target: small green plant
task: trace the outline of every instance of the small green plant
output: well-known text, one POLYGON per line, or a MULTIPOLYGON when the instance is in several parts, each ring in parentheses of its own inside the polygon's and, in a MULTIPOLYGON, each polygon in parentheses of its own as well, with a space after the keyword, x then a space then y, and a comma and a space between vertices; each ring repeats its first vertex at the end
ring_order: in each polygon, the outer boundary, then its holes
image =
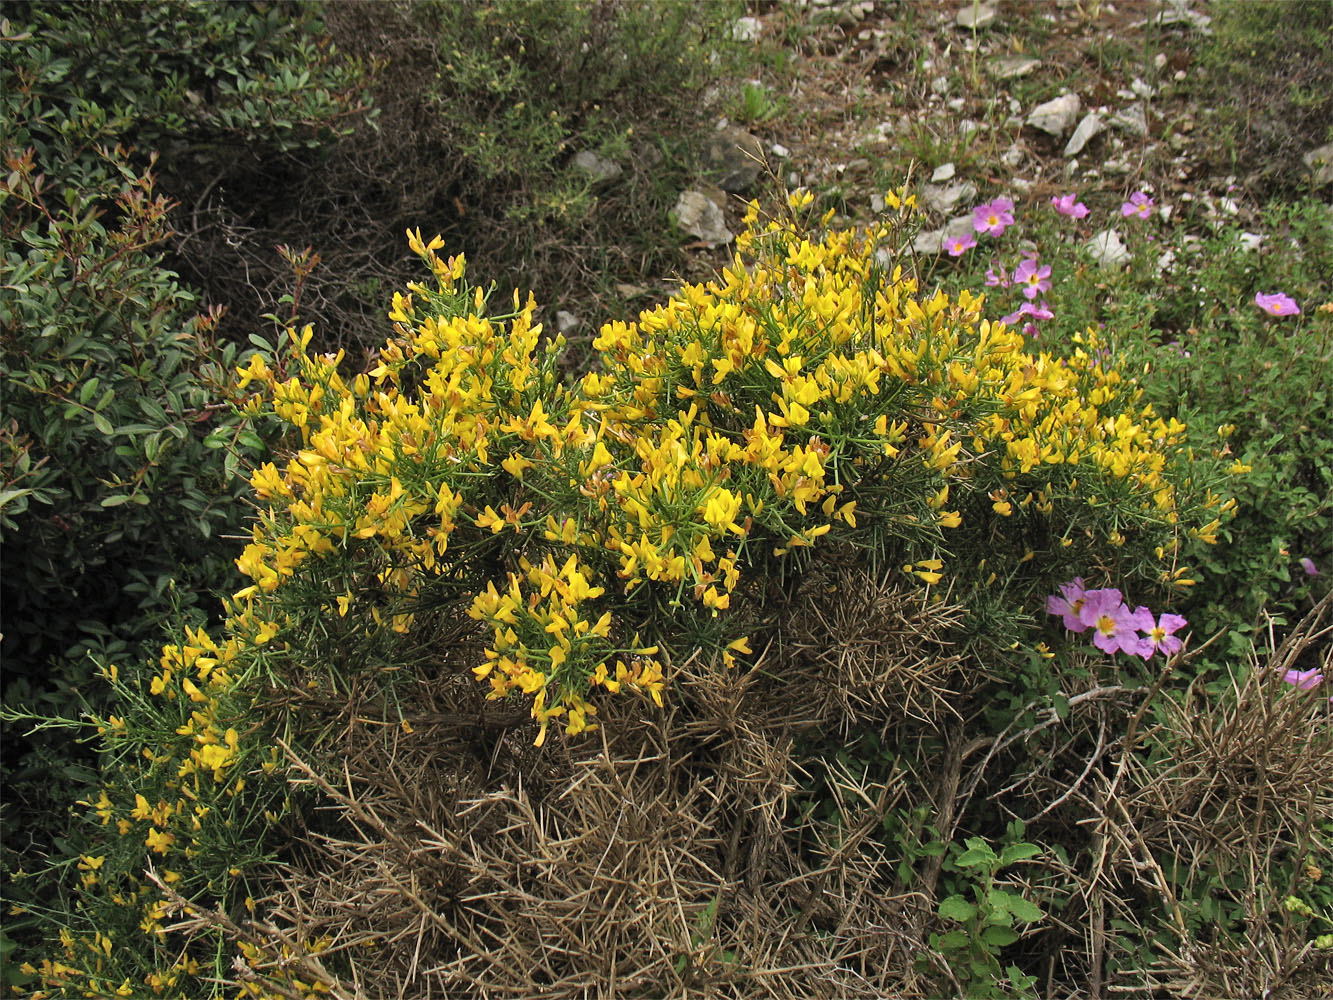
POLYGON ((718 971, 727 972, 738 971, 738 960, 734 950, 721 947, 715 939, 715 928, 718 909, 722 896, 721 888, 699 912, 689 935, 689 950, 678 955, 674 966, 676 975, 681 977, 688 983, 697 976, 714 974, 718 971))
POLYGON ((1024 973, 1014 964, 1002 967, 1000 958, 1004 949, 1018 941, 1021 936, 1014 926, 1038 922, 1045 916, 1041 908, 1020 894, 1001 888, 996 878, 998 871, 1041 854, 1041 847, 1022 841, 1006 845, 998 856, 985 839, 970 836, 965 842, 965 850, 952 859, 951 866, 963 874, 964 880, 971 882, 970 895, 955 893, 942 900, 938 907, 938 916, 957 927, 931 936, 931 947, 942 956, 955 977, 964 984, 968 998, 1029 996, 1036 977, 1024 973))
POLYGON ((784 103, 780 98, 776 98, 768 87, 756 81, 746 81, 732 107, 732 117, 745 124, 756 125, 765 124, 781 115, 784 103))

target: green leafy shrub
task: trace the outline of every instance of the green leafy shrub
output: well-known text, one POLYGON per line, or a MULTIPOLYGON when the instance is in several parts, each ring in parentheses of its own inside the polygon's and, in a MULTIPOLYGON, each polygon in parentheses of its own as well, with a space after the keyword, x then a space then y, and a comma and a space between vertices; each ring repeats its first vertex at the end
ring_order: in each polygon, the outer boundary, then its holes
MULTIPOLYGON (((224 305, 204 306, 163 260, 177 214, 160 185, 163 174, 226 169, 241 148, 262 155, 285 154, 324 142, 365 109, 354 86, 360 75, 304 33, 310 18, 285 4, 8 4, 0 31, 0 212, 0 249, 6 277, 0 292, 0 429, 0 532, 6 553, 2 588, 6 710, 25 705, 70 718, 102 690, 89 682, 88 654, 135 659, 154 647, 164 619, 217 617, 213 589, 231 589, 235 566, 224 535, 239 531, 248 510, 235 471, 264 450, 258 438, 240 427, 223 390, 240 351, 217 336, 224 305)), ((5 896, 22 891, 8 876, 38 858, 59 838, 70 790, 89 778, 88 763, 76 748, 45 733, 20 733, 8 714, 4 731, 5 803, 5 896)))

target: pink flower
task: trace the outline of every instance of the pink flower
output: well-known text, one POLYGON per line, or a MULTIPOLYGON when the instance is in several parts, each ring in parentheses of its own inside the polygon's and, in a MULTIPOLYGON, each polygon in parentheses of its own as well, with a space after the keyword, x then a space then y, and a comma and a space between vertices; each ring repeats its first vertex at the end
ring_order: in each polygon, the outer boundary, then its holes
POLYGON ((976 246, 976 240, 973 234, 967 232, 964 236, 952 239, 947 242, 948 254, 953 257, 959 257, 969 249, 976 246))
POLYGON ((1270 294, 1257 293, 1254 300, 1257 305, 1266 312, 1273 316, 1300 315, 1300 309, 1296 302, 1282 292, 1270 294))
POLYGON ((991 268, 988 268, 985 274, 985 284, 990 287, 996 287, 1007 288, 1010 284, 1009 278, 1004 268, 997 263, 993 263, 991 268))
POLYGON ((1000 236, 1007 227, 1014 224, 1014 217, 1012 213, 1014 206, 1012 200, 1002 197, 998 197, 991 202, 978 206, 973 211, 973 227, 976 232, 994 236, 1000 236))
POLYGON ((1044 320, 1053 318, 1055 314, 1047 308, 1047 304, 1044 299, 1039 307, 1033 302, 1025 302, 1014 312, 1002 318, 1002 322, 1010 326, 1016 325, 1023 317, 1028 316, 1035 320, 1044 320))
POLYGON ((1302 557, 1298 562, 1307 576, 1314 577, 1318 575, 1318 571, 1314 561, 1306 557, 1302 557))
POLYGON ((1137 653, 1145 660, 1150 658, 1155 652, 1160 651, 1166 656, 1172 656, 1182 648, 1184 642, 1173 634, 1188 624, 1184 617, 1164 612, 1155 622, 1150 610, 1142 606, 1136 609, 1135 615, 1139 629, 1146 634, 1139 642, 1137 653))
POLYGON ((1085 204, 1076 201, 1077 193, 1071 193, 1063 196, 1052 197, 1051 203, 1060 214, 1078 219, 1082 219, 1089 214, 1089 210, 1085 204))
POLYGON ((1085 592, 1085 599, 1078 616, 1083 624, 1094 629, 1093 644, 1106 653, 1124 652, 1135 656, 1138 652, 1140 639, 1137 619, 1124 602, 1121 592, 1117 589, 1105 589, 1085 592))
POLYGON ((1086 598, 1086 593, 1082 577, 1060 586, 1061 594, 1047 597, 1047 613, 1055 615, 1061 615, 1066 628, 1075 632, 1085 631, 1089 626, 1081 621, 1079 615, 1086 598))
POLYGON ((1131 195, 1129 200, 1121 205, 1122 216, 1127 218, 1132 216, 1144 219, 1151 217, 1154 201, 1146 192, 1138 191, 1131 195))
POLYGON ((1035 299, 1039 292, 1048 291, 1051 287, 1050 277, 1051 273, 1051 266, 1038 267, 1036 256, 1025 259, 1015 270, 1013 276, 1014 283, 1023 286, 1023 295, 1030 299, 1035 299))
POLYGON ((1310 690, 1322 683, 1324 679, 1316 667, 1305 671, 1287 670, 1283 676, 1283 681, 1296 687, 1301 690, 1310 690))

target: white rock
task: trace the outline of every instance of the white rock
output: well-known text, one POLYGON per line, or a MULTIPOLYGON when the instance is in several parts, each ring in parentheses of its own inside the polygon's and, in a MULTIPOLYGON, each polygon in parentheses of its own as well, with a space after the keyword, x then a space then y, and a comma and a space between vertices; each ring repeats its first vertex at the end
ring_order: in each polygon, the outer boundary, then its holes
POLYGON ((577 153, 573 160, 574 167, 584 173, 596 184, 611 184, 620 178, 623 172, 621 167, 613 161, 600 156, 589 150, 584 150, 577 153))
POLYGON ((581 322, 579 318, 574 314, 565 310, 560 310, 555 313, 555 324, 558 332, 562 334, 567 334, 578 328, 581 322))
POLYGON ((965 137, 975 132, 982 130, 983 126, 971 119, 961 119, 958 124, 958 129, 960 136, 965 137))
POLYGON ((951 162, 938 166, 931 175, 931 182, 937 184, 943 183, 949 181, 955 176, 956 170, 955 165, 951 162))
POLYGON ((754 42, 759 40, 763 33, 763 22, 753 17, 740 17, 732 24, 732 35, 735 40, 743 42, 754 42))
POLYGON ((1016 145, 1012 145, 1001 154, 1001 161, 1011 168, 1017 168, 1022 162, 1024 158, 1024 152, 1016 145))
POLYGON ((791 155, 787 147, 779 143, 775 142, 770 145, 770 151, 776 158, 787 158, 791 155))
POLYGON ((960 238, 974 232, 972 225, 972 216, 969 214, 952 218, 942 229, 920 233, 914 241, 913 248, 918 254, 937 254, 942 252, 949 241, 960 238))
POLYGON ((1000 80, 1008 80, 1023 77, 1028 75, 1040 67, 1041 61, 1035 58, 1019 56, 1003 56, 990 62, 989 67, 991 74, 1000 80))
POLYGON ((948 101, 946 106, 952 111, 956 113, 961 112, 966 105, 966 99, 959 97, 957 98, 953 98, 948 101))
POLYGON ((1116 230, 1110 229, 1097 234, 1087 245, 1090 253, 1096 263, 1106 269, 1113 269, 1120 268, 1131 259, 1131 255, 1120 238, 1116 230))
POLYGON ((877 215, 883 212, 886 206, 886 201, 883 195, 878 193, 872 193, 870 196, 870 205, 872 213, 877 215))
POLYGON ((949 79, 945 76, 940 76, 931 81, 931 89, 935 94, 942 95, 946 94, 949 89, 949 79))
POLYGON ((1156 19, 1160 25, 1182 24, 1195 28, 1206 36, 1211 35, 1212 31, 1210 27, 1211 17, 1188 9, 1188 0, 1168 0, 1167 7, 1170 9, 1160 12, 1156 19))
POLYGON ((996 10, 993 4, 987 3, 979 3, 975 1, 965 4, 959 11, 954 21, 958 27, 966 29, 977 29, 987 26, 995 20, 996 10))
POLYGON ((726 227, 722 209, 702 192, 689 190, 681 193, 670 215, 681 229, 714 247, 729 243, 735 236, 726 227))
POLYGON ((1110 119, 1110 124, 1114 127, 1130 133, 1137 136, 1144 137, 1148 136, 1148 128, 1145 109, 1140 105, 1133 105, 1115 113, 1110 119))
POLYGON ((928 207, 939 214, 946 215, 961 201, 973 199, 977 196, 978 191, 976 187, 968 181, 963 183, 950 185, 946 187, 929 184, 922 185, 922 197, 928 207))
POLYGON ((1247 232, 1243 232, 1239 235, 1238 242, 1242 250, 1249 251, 1257 250, 1261 248, 1265 240, 1264 235, 1247 232))
POLYGON ((1091 112, 1082 119, 1067 143, 1064 150, 1064 157, 1070 157, 1075 156, 1082 151, 1089 141, 1104 129, 1101 119, 1096 112, 1091 112))
POLYGON ((1027 116, 1026 124, 1057 137, 1061 136, 1073 126, 1082 105, 1077 94, 1069 93, 1046 102, 1038 106, 1027 116))
POLYGON ((1136 76, 1130 84, 1130 90, 1137 96, 1143 98, 1149 98, 1155 95, 1156 91, 1152 86, 1136 76))

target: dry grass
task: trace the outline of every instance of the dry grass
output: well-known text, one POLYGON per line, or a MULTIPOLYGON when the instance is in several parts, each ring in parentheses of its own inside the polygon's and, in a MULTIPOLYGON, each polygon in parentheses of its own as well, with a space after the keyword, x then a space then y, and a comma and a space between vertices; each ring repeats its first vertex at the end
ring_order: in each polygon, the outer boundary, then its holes
POLYGON ((308 705, 330 738, 317 760, 287 751, 293 795, 312 804, 281 873, 250 918, 195 912, 175 929, 211 927, 252 948, 249 966, 237 965, 233 983, 262 982, 275 995, 301 996, 298 979, 343 998, 713 997, 772 998, 929 997, 957 991, 943 962, 917 963, 937 922, 938 858, 905 887, 898 871, 901 851, 885 833, 888 813, 926 803, 943 838, 960 837, 986 792, 1012 814, 1026 813, 1047 843, 1065 843, 1068 861, 1048 854, 1010 879, 1032 899, 1065 901, 1024 944, 1029 968, 1045 969, 1040 996, 1311 997, 1330 979, 1327 952, 1314 952, 1282 901, 1308 873, 1298 863, 1333 819, 1333 731, 1325 701, 1282 685, 1279 675, 1293 665, 1330 667, 1330 599, 1325 599, 1266 662, 1220 691, 1192 683, 1174 698, 1166 681, 1145 694, 1105 684, 1075 695, 1067 719, 1043 716, 1027 731, 974 737, 967 717, 966 663, 944 638, 957 613, 844 562, 810 573, 752 668, 731 670, 696 655, 674 666, 668 710, 620 698, 606 705, 595 734, 533 751, 531 726, 514 709, 473 703, 455 681, 421 679, 407 713, 412 729, 379 723, 371 703, 308 705), (934 734, 949 749, 936 770, 922 776, 895 767, 874 781, 808 755, 817 737, 854 729, 903 743, 934 734), (1242 915, 1233 926, 1200 916, 1196 900, 1209 892, 1242 915), (798 808, 817 766, 832 815, 798 808), (1128 951, 1116 922, 1160 943, 1151 955, 1128 951))

